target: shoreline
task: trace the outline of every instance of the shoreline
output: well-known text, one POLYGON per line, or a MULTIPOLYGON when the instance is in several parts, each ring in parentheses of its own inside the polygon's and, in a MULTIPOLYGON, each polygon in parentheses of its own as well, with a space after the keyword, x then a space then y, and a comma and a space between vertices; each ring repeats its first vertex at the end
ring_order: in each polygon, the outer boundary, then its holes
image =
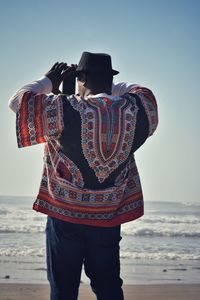
MULTIPOLYGON (((189 300, 187 299, 195 300, 199 300, 200 288, 200 284, 188 284, 182 283, 180 284, 160 284, 130 285, 124 285, 123 287, 125 300, 170 300, 174 299, 179 300, 189 300)), ((46 284, 28 284, 0 283, 0 289, 1 291, 0 296, 0 300, 4 300, 6 299, 13 300, 26 300, 29 298, 32 300, 49 300, 49 286, 46 284)), ((81 284, 79 291, 79 300, 85 300, 83 299, 92 300, 96 299, 88 284, 81 284)))
MULTIPOLYGON (((165 284, 200 284, 200 261, 157 261, 139 260, 121 259, 121 277, 125 285, 141 285, 152 284, 156 285, 165 284)), ((0 284, 48 284, 45 259, 41 257, 37 259, 32 257, 23 257, 19 258, 13 257, 1 257, 0 262, 0 284)), ((89 279, 85 274, 83 266, 81 280, 83 284, 89 284, 89 279)))

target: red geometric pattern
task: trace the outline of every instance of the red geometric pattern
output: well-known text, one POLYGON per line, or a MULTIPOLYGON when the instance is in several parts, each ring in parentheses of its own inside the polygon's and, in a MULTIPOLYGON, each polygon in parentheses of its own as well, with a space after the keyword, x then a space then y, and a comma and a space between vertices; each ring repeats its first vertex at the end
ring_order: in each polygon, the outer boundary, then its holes
POLYGON ((130 92, 130 93, 134 93, 138 95, 143 105, 147 115, 149 123, 149 136, 151 136, 153 134, 157 127, 158 123, 158 117, 157 104, 154 96, 151 90, 148 89, 143 87, 135 86, 130 92))
POLYGON ((43 94, 35 94, 31 92, 27 92, 23 94, 20 103, 20 108, 16 116, 16 125, 18 146, 19 148, 33 145, 41 143, 48 142, 49 140, 57 138, 58 139, 64 127, 63 118, 63 110, 62 101, 59 96, 47 96, 43 94))

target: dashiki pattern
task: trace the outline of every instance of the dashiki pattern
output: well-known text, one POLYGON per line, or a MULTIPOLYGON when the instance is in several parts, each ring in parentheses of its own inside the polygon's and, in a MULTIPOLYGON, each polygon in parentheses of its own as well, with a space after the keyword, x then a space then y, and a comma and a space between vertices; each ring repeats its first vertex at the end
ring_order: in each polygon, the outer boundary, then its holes
MULTIPOLYGON (((84 188, 84 182, 82 174, 74 162, 63 154, 59 140, 64 127, 63 118, 63 101, 61 96, 50 96, 28 92, 21 97, 20 108, 17 114, 17 138, 19 147, 25 147, 40 143, 45 142, 44 165, 43 173, 40 188, 36 201, 34 202, 33 209, 56 218, 74 223, 108 227, 115 226, 136 219, 143 215, 143 199, 141 186, 138 172, 133 156, 127 159, 130 153, 135 131, 137 113, 138 109, 135 102, 134 97, 127 94, 117 101, 113 101, 107 98, 92 98, 86 101, 73 96, 67 97, 73 108, 80 113, 82 134, 82 150, 86 159, 98 178, 99 182, 103 182, 121 163, 127 161, 124 168, 117 177, 113 186, 103 190, 92 190, 84 188)), ((150 126, 152 132, 156 126, 150 123, 154 119, 149 119, 150 126)), ((146 110, 150 107, 146 106, 146 110)))
POLYGON ((114 226, 140 216, 143 211, 143 203, 141 187, 137 170, 134 159, 130 160, 121 174, 116 179, 115 184, 113 187, 103 190, 96 191, 82 188, 83 180, 80 171, 76 165, 65 156, 63 154, 58 158, 60 154, 59 145, 56 141, 50 141, 46 146, 47 153, 39 194, 34 204, 34 209, 63 220, 70 221, 74 223, 85 224, 99 226, 114 226), (77 180, 77 182, 74 181, 74 176, 77 180))
POLYGON ((82 123, 82 149, 85 157, 89 165, 95 172, 95 174, 98 178, 99 182, 103 182, 117 167, 127 159, 130 153, 134 137, 138 109, 134 97, 131 97, 131 100, 122 97, 121 100, 113 101, 107 98, 91 98, 87 100, 80 98, 70 97, 69 100, 74 109, 80 112, 82 123))
POLYGON ((34 145, 41 143, 47 142, 52 138, 59 138, 62 131, 64 127, 63 117, 63 108, 60 96, 47 96, 43 94, 39 94, 35 95, 31 92, 28 91, 23 94, 20 103, 20 109, 16 116, 16 120, 17 140, 19 148, 34 145))
POLYGON ((153 134, 157 127, 158 123, 158 119, 157 104, 155 98, 153 94, 149 89, 142 87, 136 86, 129 92, 137 94, 137 96, 139 96, 145 109, 148 118, 149 124, 149 136, 151 136, 153 134))

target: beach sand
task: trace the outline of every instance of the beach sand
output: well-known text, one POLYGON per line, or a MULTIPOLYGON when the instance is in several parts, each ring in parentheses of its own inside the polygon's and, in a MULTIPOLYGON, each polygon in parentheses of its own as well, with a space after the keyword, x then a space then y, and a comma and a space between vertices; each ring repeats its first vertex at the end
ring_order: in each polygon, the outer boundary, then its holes
MULTIPOLYGON (((200 290, 200 285, 196 284, 163 284, 161 285, 124 285, 124 290, 125 300, 188 300, 199 300, 200 290)), ((49 300, 49 286, 40 284, 15 284, 10 283, 6 284, 0 284, 0 300, 25 300, 29 299, 34 300, 49 300)), ((79 294, 79 300, 94 300, 96 299, 90 288, 90 286, 85 284, 81 284, 79 294)))

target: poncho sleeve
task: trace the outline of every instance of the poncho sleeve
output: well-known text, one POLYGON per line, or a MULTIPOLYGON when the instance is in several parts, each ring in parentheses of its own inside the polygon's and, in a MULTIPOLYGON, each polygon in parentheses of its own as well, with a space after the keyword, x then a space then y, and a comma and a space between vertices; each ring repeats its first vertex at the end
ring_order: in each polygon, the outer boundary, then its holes
POLYGON ((150 89, 143 87, 138 86, 133 88, 128 92, 131 93, 136 94, 140 99, 147 115, 148 120, 149 124, 149 132, 148 136, 154 135, 153 134, 156 129, 158 125, 158 112, 157 103, 154 95, 150 89))
POLYGON ((129 93, 137 95, 140 99, 141 103, 142 104, 147 115, 149 126, 149 131, 148 136, 152 135, 156 129, 158 125, 158 110, 156 98, 151 90, 145 87, 141 86, 137 84, 128 84, 123 82, 121 83, 113 84, 112 89, 112 94, 118 96, 120 96, 126 93, 129 93))
POLYGON ((26 91, 26 92, 22 94, 19 104, 19 109, 16 114, 16 131, 18 147, 20 148, 34 145, 47 142, 50 140, 59 138, 62 132, 64 127, 63 120, 63 107, 62 100, 61 96, 57 95, 36 94, 30 91, 26 91))

